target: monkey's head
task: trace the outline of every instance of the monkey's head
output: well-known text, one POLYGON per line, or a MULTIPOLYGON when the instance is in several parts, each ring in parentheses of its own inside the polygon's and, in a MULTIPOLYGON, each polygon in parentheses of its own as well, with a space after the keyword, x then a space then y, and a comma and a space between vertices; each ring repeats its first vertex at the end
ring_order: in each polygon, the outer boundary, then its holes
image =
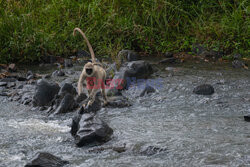
POLYGON ((91 76, 93 74, 94 70, 94 66, 91 62, 87 62, 89 63, 85 64, 84 69, 85 67, 85 71, 88 76, 91 76))

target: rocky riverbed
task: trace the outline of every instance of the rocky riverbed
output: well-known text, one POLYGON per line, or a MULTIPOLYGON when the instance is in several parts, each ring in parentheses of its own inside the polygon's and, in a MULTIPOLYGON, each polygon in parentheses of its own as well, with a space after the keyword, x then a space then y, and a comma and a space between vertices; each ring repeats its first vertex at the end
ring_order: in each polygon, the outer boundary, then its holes
MULTIPOLYGON (((128 66, 135 70, 141 69, 147 79, 136 82, 130 82, 128 90, 113 92, 113 100, 110 106, 98 108, 93 120, 97 122, 98 127, 103 121, 112 131, 106 131, 110 138, 100 143, 92 143, 78 147, 76 138, 71 133, 72 118, 76 117, 80 104, 75 93, 74 89, 83 64, 77 64, 62 70, 62 72, 53 72, 57 69, 36 67, 24 77, 27 81, 2 82, 0 101, 0 166, 23 166, 29 162, 37 152, 48 152, 69 162, 64 166, 179 166, 250 166, 250 129, 249 122, 244 121, 244 116, 250 115, 250 70, 234 69, 226 64, 194 63, 174 64, 158 64, 150 59, 149 63, 152 69, 142 63, 128 66), (52 92, 51 99, 43 101, 38 101, 40 95, 35 96, 38 90, 37 85, 44 81, 48 82, 52 92), (153 85, 145 90, 141 85, 150 80, 153 85), (38 72, 43 74, 39 82, 33 75, 38 72), (209 95, 196 94, 195 92, 204 92, 209 95), (65 91, 69 92, 67 99, 62 101, 66 96, 65 91), (67 82, 73 86, 67 87, 67 82), (66 105, 68 99, 70 108, 66 105)), ((138 77, 135 73, 127 69, 129 77, 138 77)), ((90 112, 81 121, 92 117, 90 112)), ((86 129, 85 123, 80 123, 81 128, 86 129)), ((125 73, 115 73, 121 77, 125 73)))

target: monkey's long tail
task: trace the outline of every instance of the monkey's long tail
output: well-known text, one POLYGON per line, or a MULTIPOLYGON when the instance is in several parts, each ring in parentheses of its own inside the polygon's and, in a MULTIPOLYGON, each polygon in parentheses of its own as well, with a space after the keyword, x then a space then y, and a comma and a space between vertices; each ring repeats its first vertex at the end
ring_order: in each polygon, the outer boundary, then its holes
POLYGON ((80 28, 75 28, 73 32, 74 37, 76 33, 76 31, 80 32, 83 37, 85 40, 88 46, 91 56, 92 62, 95 63, 96 62, 95 59, 95 55, 92 47, 85 34, 84 34, 80 28))

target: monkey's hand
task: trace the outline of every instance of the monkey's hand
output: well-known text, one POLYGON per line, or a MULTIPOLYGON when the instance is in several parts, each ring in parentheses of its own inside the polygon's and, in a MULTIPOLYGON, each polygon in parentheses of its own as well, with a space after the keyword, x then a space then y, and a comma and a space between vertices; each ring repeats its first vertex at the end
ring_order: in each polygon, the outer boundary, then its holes
POLYGON ((108 105, 108 101, 106 100, 104 100, 103 106, 107 106, 108 105))

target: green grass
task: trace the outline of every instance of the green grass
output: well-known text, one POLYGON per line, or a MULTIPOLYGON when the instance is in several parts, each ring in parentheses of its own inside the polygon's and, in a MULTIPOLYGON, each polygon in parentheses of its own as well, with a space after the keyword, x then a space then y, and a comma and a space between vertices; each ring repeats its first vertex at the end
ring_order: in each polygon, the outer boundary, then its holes
POLYGON ((85 43, 80 35, 73 37, 72 32, 75 27, 79 27, 85 32, 91 43, 97 55, 101 55, 107 57, 115 58, 119 50, 124 49, 130 49, 151 54, 163 53, 167 51, 190 51, 193 43, 200 43, 208 48, 223 51, 229 54, 236 52, 248 56, 250 42, 249 12, 250 8, 247 0, 148 0, 79 0, 22 0, 18 1, 14 0, 0 0, 0 63, 21 62, 30 62, 39 61, 42 56, 51 55, 66 57, 74 55, 77 50, 84 49, 88 50, 85 43))

